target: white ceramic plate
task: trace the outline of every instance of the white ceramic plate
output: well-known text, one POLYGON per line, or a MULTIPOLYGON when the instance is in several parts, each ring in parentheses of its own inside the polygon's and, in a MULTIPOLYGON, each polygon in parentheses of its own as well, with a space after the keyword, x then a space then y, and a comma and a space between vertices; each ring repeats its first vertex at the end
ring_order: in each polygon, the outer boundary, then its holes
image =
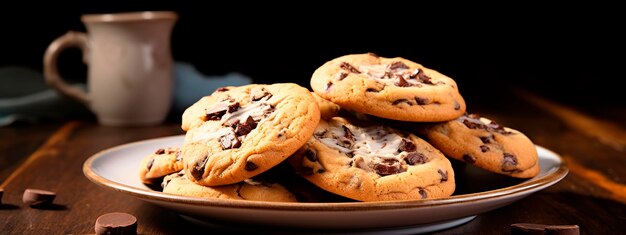
POLYGON ((190 221, 217 228, 244 231, 243 227, 286 232, 300 231, 331 233, 350 233, 373 234, 390 232, 399 233, 424 233, 453 227, 469 221, 479 214, 505 206, 556 183, 565 177, 568 171, 559 155, 549 150, 537 145, 541 169, 538 176, 531 179, 524 180, 488 173, 469 165, 455 169, 457 185, 457 191, 451 197, 442 199, 378 202, 287 203, 266 202, 235 200, 194 198, 167 194, 150 189, 139 180, 138 168, 142 159, 160 147, 179 146, 183 143, 184 134, 129 143, 101 151, 87 159, 83 167, 83 172, 89 180, 103 187, 118 191, 178 212, 184 218, 190 221))

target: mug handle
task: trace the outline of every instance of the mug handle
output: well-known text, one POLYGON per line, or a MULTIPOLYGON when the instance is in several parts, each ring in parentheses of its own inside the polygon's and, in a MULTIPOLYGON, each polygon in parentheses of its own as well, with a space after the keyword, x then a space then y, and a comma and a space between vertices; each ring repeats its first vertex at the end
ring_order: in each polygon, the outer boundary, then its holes
POLYGON ((82 90, 67 84, 60 75, 57 69, 57 63, 58 57, 63 50, 71 47, 75 47, 81 49, 83 53, 83 61, 87 63, 86 59, 87 47, 87 34, 80 32, 70 31, 54 40, 48 47, 44 56, 44 75, 46 83, 62 94, 79 101, 87 105, 90 103, 90 99, 87 93, 82 90))

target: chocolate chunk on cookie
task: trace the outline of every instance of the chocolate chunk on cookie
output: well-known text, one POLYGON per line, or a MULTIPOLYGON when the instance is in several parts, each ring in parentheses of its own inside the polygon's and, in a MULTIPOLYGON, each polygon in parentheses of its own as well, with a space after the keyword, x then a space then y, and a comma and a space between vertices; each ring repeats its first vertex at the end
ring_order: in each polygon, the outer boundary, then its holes
POLYGON ((202 98, 183 112, 182 129, 187 131, 182 149, 184 167, 190 180, 196 183, 207 186, 216 186, 236 183, 253 177, 271 168, 286 159, 305 143, 311 136, 320 119, 319 109, 310 91, 296 84, 290 83, 281 83, 269 85, 255 84, 237 87, 228 87, 202 98))
POLYGON ((357 112, 394 120, 418 122, 432 122, 452 120, 460 116, 465 112, 466 106, 454 80, 436 71, 409 60, 400 57, 390 58, 377 56, 371 54, 355 54, 342 56, 327 62, 314 71, 310 82, 313 90, 319 96, 340 106, 357 112))
POLYGON ((255 178, 232 184, 219 186, 205 186, 197 184, 191 181, 183 171, 172 174, 165 177, 162 184, 163 192, 183 196, 207 198, 233 199, 238 200, 266 201, 281 202, 297 202, 296 197, 282 185, 276 182, 272 182, 257 180, 255 178))
POLYGON ((493 121, 475 114, 466 114, 452 121, 438 123, 431 125, 421 125, 418 131, 426 137, 427 141, 440 150, 447 156, 476 166, 489 171, 518 178, 530 178, 536 176, 539 171, 539 164, 536 148, 531 140, 524 134, 516 130, 505 127, 493 121))
POLYGON ((160 148, 151 153, 143 159, 140 165, 139 170, 139 175, 142 182, 146 184, 152 184, 159 180, 165 176, 173 173, 178 172, 183 169, 183 165, 181 151, 179 147, 163 147, 165 148, 160 148))
POLYGON ((454 173, 449 160, 438 150, 423 140, 412 134, 401 132, 394 129, 363 121, 353 121, 340 117, 335 117, 327 120, 321 120, 312 138, 295 154, 289 158, 289 163, 306 179, 323 189, 336 194, 359 201, 376 201, 437 198, 450 196, 454 192, 455 186, 454 173))

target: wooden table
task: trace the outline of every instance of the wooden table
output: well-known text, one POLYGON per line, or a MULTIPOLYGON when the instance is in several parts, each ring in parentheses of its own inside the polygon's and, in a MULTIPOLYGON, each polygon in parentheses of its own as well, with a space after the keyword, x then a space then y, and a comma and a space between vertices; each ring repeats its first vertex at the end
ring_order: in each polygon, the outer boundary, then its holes
MULTIPOLYGON (((626 113, 623 107, 580 107, 558 103, 519 89, 505 89, 497 94, 490 93, 489 97, 473 94, 467 95, 468 111, 480 113, 505 125, 522 131, 536 143, 562 155, 571 171, 566 178, 551 187, 531 195, 508 206, 481 214, 470 222, 435 234, 509 234, 509 224, 522 222, 550 224, 578 224, 582 234, 611 234, 626 233, 626 123, 626 113)), ((169 234, 180 233, 186 229, 190 232, 210 232, 206 228, 198 227, 186 221, 173 212, 124 194, 100 187, 90 181, 83 175, 82 166, 86 158, 103 149, 138 140, 182 134, 178 121, 171 121, 160 126, 129 128, 104 127, 98 125, 92 120, 70 120, 59 122, 24 123, 0 128, 0 188, 4 188, 3 204, 0 208, 0 234, 77 234, 94 233, 94 222, 100 214, 116 211, 128 212, 138 217, 138 232, 142 234, 169 234), (57 192, 56 205, 46 210, 31 208, 22 204, 21 197, 25 188, 40 188, 57 192)))

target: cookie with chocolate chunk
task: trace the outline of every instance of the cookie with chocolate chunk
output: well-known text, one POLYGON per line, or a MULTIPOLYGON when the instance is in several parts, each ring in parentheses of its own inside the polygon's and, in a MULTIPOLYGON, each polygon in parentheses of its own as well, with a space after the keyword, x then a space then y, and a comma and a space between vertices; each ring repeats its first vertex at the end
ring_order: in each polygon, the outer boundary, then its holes
POLYGON ((239 200, 282 202, 297 202, 296 197, 284 187, 280 184, 275 182, 265 182, 249 179, 233 184, 218 186, 203 186, 195 183, 188 179, 185 173, 181 171, 177 173, 172 174, 165 177, 162 184, 163 192, 183 196, 207 198, 232 199, 239 200))
POLYGON ((476 166, 489 171, 518 178, 530 178, 536 176, 539 171, 538 155, 534 144, 527 136, 516 130, 500 125, 494 121, 480 116, 476 114, 466 114, 456 119, 451 121, 439 123, 431 125, 422 125, 418 131, 424 135, 428 142, 440 150, 447 156, 476 166))
POLYGON ((353 121, 340 117, 335 117, 328 120, 321 120, 314 134, 305 145, 287 160, 295 168, 297 172, 309 181, 323 189, 336 194, 359 201, 380 201, 442 198, 452 195, 455 189, 455 182, 454 173, 449 160, 438 150, 417 136, 379 125, 362 121, 353 121))
POLYGON ((415 122, 434 122, 451 120, 461 116, 465 111, 466 105, 454 80, 432 69, 427 68, 422 65, 400 57, 390 58, 381 57, 370 53, 368 54, 355 54, 342 56, 327 62, 314 71, 310 82, 312 89, 321 97, 350 110, 388 119, 415 122))
POLYGON ((169 147, 165 148, 160 148, 155 151, 144 158, 141 163, 139 169, 139 173, 140 179, 143 183, 150 184, 154 183, 162 178, 167 175, 177 172, 181 171, 183 167, 181 152, 179 147, 169 147))
POLYGON ((217 89, 214 93, 201 99, 184 111, 182 118, 182 129, 187 131, 182 148, 183 161, 189 179, 199 184, 207 186, 214 186, 237 183, 266 171, 286 159, 304 144, 311 136, 320 119, 319 109, 309 90, 291 82, 269 85, 255 84, 236 87, 229 87, 217 89))

